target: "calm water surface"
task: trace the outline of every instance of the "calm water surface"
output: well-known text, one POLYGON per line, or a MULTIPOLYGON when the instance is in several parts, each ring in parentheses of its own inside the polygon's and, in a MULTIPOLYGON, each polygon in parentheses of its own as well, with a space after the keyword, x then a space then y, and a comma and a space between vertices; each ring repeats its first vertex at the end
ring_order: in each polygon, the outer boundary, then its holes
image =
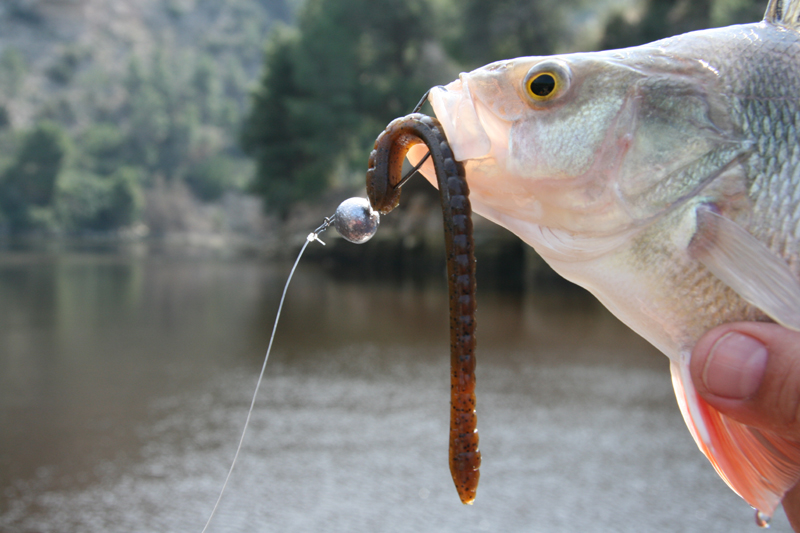
MULTIPOLYGON (((671 389, 667 361, 582 293, 526 295, 482 292, 479 301, 479 424, 484 462, 475 506, 460 505, 447 466, 449 399, 447 312, 443 283, 429 288, 402 284, 334 281, 312 267, 299 271, 290 290, 272 356, 240 460, 210 531, 220 532, 347 532, 756 531, 750 509, 721 482, 697 449, 681 419, 671 389)), ((120 252, 0 253, 0 530, 11 532, 200 532, 217 496, 236 447, 288 268, 255 260, 177 258, 135 249, 120 252)), ((780 510, 773 531, 791 531, 780 510)))

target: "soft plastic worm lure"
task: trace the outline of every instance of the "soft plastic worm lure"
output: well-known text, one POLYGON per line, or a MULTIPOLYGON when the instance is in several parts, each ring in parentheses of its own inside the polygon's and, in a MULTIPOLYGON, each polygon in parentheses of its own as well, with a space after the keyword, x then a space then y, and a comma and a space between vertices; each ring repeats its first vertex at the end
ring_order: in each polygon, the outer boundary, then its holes
POLYGON ((367 191, 372 208, 385 215, 398 205, 401 187, 403 183, 402 170, 403 161, 409 149, 416 144, 423 143, 427 145, 435 168, 443 213, 450 306, 451 358, 451 412, 449 457, 451 473, 462 503, 472 504, 477 490, 481 457, 478 447, 475 406, 475 329, 476 291, 474 249, 469 191, 463 165, 456 160, 438 121, 434 118, 417 113, 393 120, 378 137, 369 159, 369 168, 367 172, 367 191))

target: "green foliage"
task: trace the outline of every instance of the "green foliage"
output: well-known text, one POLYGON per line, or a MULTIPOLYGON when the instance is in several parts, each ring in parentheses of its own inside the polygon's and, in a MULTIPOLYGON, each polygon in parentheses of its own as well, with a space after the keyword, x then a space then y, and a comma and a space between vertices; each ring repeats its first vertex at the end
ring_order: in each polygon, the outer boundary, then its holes
POLYGON ((59 177, 54 208, 63 227, 70 230, 86 230, 105 231, 115 229, 129 225, 137 220, 143 205, 143 193, 141 185, 141 170, 130 167, 121 167, 109 176, 105 177, 85 171, 70 168, 59 177))
POLYGON ((298 29, 274 29, 266 50, 263 79, 253 95, 252 110, 244 125, 241 141, 245 151, 257 160, 257 172, 254 190, 265 196, 268 208, 285 213, 290 203, 301 198, 312 198, 325 190, 334 168, 363 165, 374 137, 393 117, 409 111, 432 82, 421 74, 423 44, 433 40, 430 5, 424 0, 308 0, 299 16, 298 29))
POLYGON ((115 228, 128 225, 138 220, 139 216, 144 205, 144 194, 141 186, 142 176, 140 169, 133 167, 120 167, 110 176, 111 184, 110 200, 105 218, 107 223, 106 227, 115 228))
POLYGON ((27 67, 24 59, 21 53, 16 48, 8 47, 0 55, 0 95, 8 99, 13 98, 18 95, 27 72, 27 67))
POLYGON ((767 0, 716 0, 713 5, 711 15, 711 24, 714 26, 721 26, 746 23, 755 22, 761 19, 766 9, 767 0))
POLYGON ((136 221, 141 212, 143 204, 142 177, 141 169, 118 165, 122 151, 122 137, 114 125, 98 125, 90 128, 82 138, 84 151, 72 158, 69 154, 74 151, 64 130, 51 122, 43 122, 22 137, 14 160, 0 175, 0 212, 4 224, 12 233, 36 229, 56 230, 60 229, 75 230, 83 229, 109 230, 128 225, 136 221), (69 165, 72 159, 86 168, 69 165))
MULTIPOLYGON (((16 161, 17 155, 21 141, 21 136, 19 135, 10 128, 0 128, 0 182, 2 181, 2 177, 5 173, 6 169, 10 168, 16 161)), ((0 208, 0 213, 2 212, 2 208, 0 208)))
POLYGON ((169 179, 177 178, 184 169, 200 120, 194 91, 188 79, 180 76, 184 73, 177 58, 170 60, 160 51, 154 56, 150 70, 145 70, 135 58, 130 64, 125 84, 129 92, 124 110, 126 119, 124 123, 125 137, 124 142, 126 154, 123 160, 129 164, 142 165, 152 173, 159 173, 169 179))
POLYGON ((49 121, 60 125, 69 127, 75 124, 77 120, 75 109, 69 99, 65 98, 58 98, 45 103, 39 110, 37 117, 37 121, 49 121))
POLYGON ((62 174, 59 180, 57 193, 56 204, 60 219, 71 229, 80 228, 86 226, 90 227, 97 217, 97 213, 105 208, 109 189, 108 184, 101 176, 84 171, 70 169, 62 174))
POLYGON ((685 32, 717 26, 755 22, 761 19, 766 8, 767 0, 647 0, 643 16, 639 19, 631 22, 621 14, 614 15, 606 25, 604 37, 599 44, 599 49, 611 49, 638 45, 685 32))
POLYGON ((184 179, 196 197, 206 202, 217 200, 227 191, 241 189, 241 177, 250 175, 249 162, 240 157, 233 157, 222 154, 218 154, 199 161, 189 169, 184 179))
POLYGON ((600 44, 600 48, 619 48, 647 43, 689 31, 708 28, 711 17, 711 0, 696 0, 690 3, 683 0, 649 0, 644 16, 639 22, 631 24, 620 18, 616 18, 610 21, 605 37, 600 44))
MULTIPOLYGON (((142 8, 156 23, 144 29, 152 54, 137 57, 139 37, 128 43, 112 42, 110 52, 71 43, 55 34, 41 35, 36 47, 16 49, 8 43, 18 40, 14 36, 0 38, 0 226, 14 232, 40 227, 73 231, 115 229, 135 222, 141 211, 142 189, 158 179, 166 181, 185 180, 193 192, 204 201, 218 199, 225 191, 245 189, 252 173, 252 161, 236 146, 252 80, 261 63, 264 39, 275 17, 291 21, 298 0, 197 0, 190 2, 175 0, 142 8), (65 147, 67 137, 72 140, 70 154, 53 165, 46 153, 53 145, 43 142, 34 155, 29 134, 14 131, 14 122, 24 123, 33 117, 34 123, 58 123, 65 147), (197 30, 207 24, 207 32, 197 30), (118 64, 128 67, 119 72, 118 64)), ((43 32, 34 26, 39 8, 35 6, 0 15, 25 24, 19 34, 43 32)))
POLYGON ((99 175, 107 175, 112 173, 119 167, 125 164, 127 155, 126 138, 125 134, 117 124, 105 122, 100 122, 89 126, 79 138, 78 143, 81 149, 79 160, 79 166, 99 175))
POLYGON ((11 120, 10 115, 6 106, 0 104, 0 130, 7 128, 11 125, 11 120))
POLYGON ((81 64, 88 56, 86 52, 82 51, 75 47, 68 47, 63 52, 47 70, 46 73, 49 79, 53 82, 60 85, 66 85, 70 83, 75 76, 81 64))
POLYGON ((553 54, 560 42, 564 40, 565 13, 576 8, 580 0, 544 0, 535 2, 528 0, 464 0, 459 11, 458 23, 459 31, 447 43, 450 54, 462 63, 471 67, 475 67, 501 59, 532 55, 546 55, 553 54))
POLYGON ((212 57, 208 55, 203 55, 198 61, 193 74, 191 82, 199 110, 200 114, 200 120, 204 123, 217 123, 221 111, 222 97, 222 86, 215 63, 212 57))
POLYGON ((0 180, 0 209, 12 231, 25 229, 32 224, 29 207, 47 207, 52 199, 57 177, 63 166, 68 152, 68 139, 61 127, 49 122, 42 122, 24 137, 13 164, 5 170, 0 180))
MULTIPOLYGON (((259 89, 254 93, 252 110, 245 122, 241 140, 244 150, 256 160, 258 168, 257 178, 253 186, 254 191, 267 198, 270 206, 279 209, 305 194, 304 187, 292 183, 305 168, 313 165, 310 154, 304 149, 301 130, 292 109, 293 104, 304 97, 302 87, 296 83, 296 57, 299 33, 284 26, 273 31, 265 53, 265 72, 259 89)), ((321 183, 310 185, 320 187, 324 179, 324 174, 316 174, 321 183)))

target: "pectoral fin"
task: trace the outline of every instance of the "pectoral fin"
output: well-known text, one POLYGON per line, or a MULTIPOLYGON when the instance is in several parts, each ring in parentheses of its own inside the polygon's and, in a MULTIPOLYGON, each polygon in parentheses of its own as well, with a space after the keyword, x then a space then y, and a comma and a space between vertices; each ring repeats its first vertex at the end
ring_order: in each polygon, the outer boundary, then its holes
POLYGON ((710 461, 723 480, 738 494, 753 507, 771 515, 782 499, 786 491, 795 485, 800 477, 800 446, 777 435, 741 424, 720 413, 697 395, 689 373, 689 353, 682 355, 680 363, 671 362, 671 371, 676 397, 685 421, 698 446, 710 461))
POLYGON ((701 206, 697 211, 697 231, 690 245, 690 253, 716 276, 749 303, 758 308, 779 324, 800 332, 800 284, 784 261, 773 253, 768 247, 733 221, 713 211, 711 207, 701 206))
MULTIPOLYGON (((671 362, 671 370, 675 391, 682 414, 697 444, 729 486, 756 509, 772 514, 787 490, 796 484, 800 476, 800 446, 772 433, 741 424, 722 414, 697 395, 689 371, 689 353, 683 353, 679 362, 671 362)), ((735 222, 716 212, 709 206, 701 206, 697 211, 697 230, 689 247, 690 254, 750 304, 757 307, 775 321, 789 328, 800 331, 800 285, 787 264, 764 244, 735 222)))

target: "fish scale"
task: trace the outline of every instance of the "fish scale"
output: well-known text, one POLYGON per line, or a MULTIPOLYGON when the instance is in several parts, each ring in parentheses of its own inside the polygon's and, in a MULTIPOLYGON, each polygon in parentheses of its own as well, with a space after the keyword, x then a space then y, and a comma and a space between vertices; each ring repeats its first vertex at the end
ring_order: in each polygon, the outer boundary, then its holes
MULTIPOLYGON (((742 112, 744 132, 748 132, 748 123, 760 123, 761 128, 750 131, 753 139, 766 139, 764 143, 757 143, 758 150, 751 156, 750 172, 755 171, 750 192, 753 203, 753 221, 748 229, 767 244, 771 250, 780 255, 792 266, 798 263, 797 245, 800 220, 800 197, 798 193, 797 144, 796 120, 800 111, 795 103, 785 102, 779 106, 777 102, 750 102, 745 101, 742 112), (762 172, 757 172, 760 167, 764 167, 762 172)), ((797 83, 797 79, 793 77, 790 82, 797 83)), ((793 267, 795 275, 800 271, 793 267)))
MULTIPOLYGON (((695 32, 623 50, 503 60, 461 75, 457 81, 431 90, 429 99, 458 160, 463 161, 474 211, 516 233, 561 275, 589 290, 619 318, 668 356, 679 407, 695 440, 722 478, 753 507, 772 514, 786 490, 800 480, 800 446, 773 434, 739 424, 714 410, 697 395, 687 367, 692 347, 707 330, 722 323, 739 320, 771 320, 800 332, 800 90, 800 0, 770 0, 763 22, 695 32), (541 74, 549 77, 546 85, 536 82, 541 74)), ((425 150, 411 148, 409 159, 419 162, 425 150)), ((432 165, 426 163, 420 171, 435 183, 432 165)))

